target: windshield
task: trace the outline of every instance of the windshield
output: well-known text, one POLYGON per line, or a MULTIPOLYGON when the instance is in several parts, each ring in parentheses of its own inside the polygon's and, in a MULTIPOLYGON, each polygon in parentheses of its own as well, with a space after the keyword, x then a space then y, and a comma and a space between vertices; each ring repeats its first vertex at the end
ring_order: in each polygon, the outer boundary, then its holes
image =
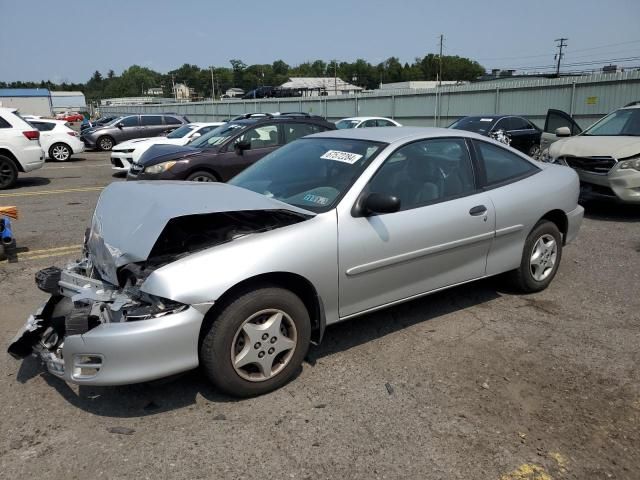
POLYGON ((586 130, 582 135, 591 136, 640 136, 640 108, 630 108, 615 111, 602 119, 586 130))
POLYGON ((295 206, 319 213, 327 211, 335 207, 340 199, 371 161, 387 144, 360 140, 323 138, 303 138, 295 141, 271 153, 232 179, 229 183, 285 202, 295 206))
POLYGON ((183 138, 184 137, 196 127, 189 125, 185 125, 168 134, 166 138, 171 139, 183 138))
POLYGON ((477 133, 481 134, 485 134, 490 130, 496 119, 492 117, 465 117, 458 120, 449 126, 449 128, 458 129, 477 133))
POLYGON ((337 130, 338 129, 347 129, 354 128, 361 122, 358 120, 342 120, 336 123, 337 130))
POLYGON ((189 146, 197 148, 205 148, 210 146, 219 145, 225 142, 230 137, 246 127, 244 124, 228 123, 220 126, 199 137, 188 144, 189 146))

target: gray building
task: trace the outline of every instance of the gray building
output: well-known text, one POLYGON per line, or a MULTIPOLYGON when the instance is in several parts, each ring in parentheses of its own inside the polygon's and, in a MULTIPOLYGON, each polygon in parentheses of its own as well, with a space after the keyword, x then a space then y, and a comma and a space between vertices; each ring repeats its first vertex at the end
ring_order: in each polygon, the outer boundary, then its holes
POLYGON ((49 117, 53 115, 50 91, 47 89, 0 89, 0 107, 13 108, 18 109, 21 114, 28 115, 46 116, 49 117))

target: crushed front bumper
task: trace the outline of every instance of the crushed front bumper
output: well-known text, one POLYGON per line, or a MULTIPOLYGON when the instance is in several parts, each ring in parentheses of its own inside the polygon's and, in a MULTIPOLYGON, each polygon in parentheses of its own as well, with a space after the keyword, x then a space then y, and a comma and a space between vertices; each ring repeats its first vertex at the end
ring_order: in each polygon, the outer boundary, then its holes
POLYGON ((123 302, 122 291, 106 292, 98 285, 99 281, 70 272, 64 271, 60 280, 59 295, 54 295, 30 317, 11 343, 9 351, 14 357, 21 358, 32 353, 41 359, 50 373, 71 383, 97 385, 116 385, 136 383, 160 378, 189 370, 198 366, 198 338, 204 314, 191 305, 155 318, 140 320, 130 320, 125 314, 120 317, 120 321, 106 321, 107 313, 103 316, 99 313, 112 307, 115 302, 123 302), (90 326, 85 333, 71 334, 83 321, 90 326))

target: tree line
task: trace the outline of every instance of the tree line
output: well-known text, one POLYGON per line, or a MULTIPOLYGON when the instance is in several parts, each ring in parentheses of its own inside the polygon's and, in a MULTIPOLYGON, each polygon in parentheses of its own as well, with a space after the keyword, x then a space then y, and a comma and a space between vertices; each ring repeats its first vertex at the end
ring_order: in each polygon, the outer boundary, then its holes
POLYGON ((438 55, 428 54, 423 57, 417 57, 413 63, 402 63, 396 56, 374 65, 363 59, 350 62, 316 60, 292 66, 279 59, 270 64, 247 65, 240 59, 230 59, 230 67, 200 67, 196 65, 185 64, 164 74, 139 65, 132 65, 117 76, 112 69, 104 75, 97 70, 86 83, 67 83, 55 84, 51 81, 31 82, 0 82, 0 88, 47 88, 53 90, 74 91, 78 90, 83 92, 88 101, 117 97, 146 95, 148 88, 162 87, 164 97, 173 97, 172 84, 183 83, 195 90, 197 97, 211 98, 214 84, 217 98, 229 88, 237 87, 247 91, 263 85, 276 86, 283 84, 291 77, 336 77, 366 89, 377 89, 379 84, 415 80, 436 80, 441 67, 443 80, 473 81, 486 72, 478 62, 458 56, 443 56, 441 66, 438 55))

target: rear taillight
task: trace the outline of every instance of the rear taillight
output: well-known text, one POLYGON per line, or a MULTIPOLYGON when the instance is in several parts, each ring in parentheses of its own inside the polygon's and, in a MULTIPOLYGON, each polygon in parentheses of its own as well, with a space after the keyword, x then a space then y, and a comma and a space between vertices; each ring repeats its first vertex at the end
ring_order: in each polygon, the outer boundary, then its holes
POLYGON ((78 137, 78 133, 74 131, 70 131, 66 133, 68 133, 68 135, 76 137, 77 135, 78 137))
POLYGON ((33 130, 29 131, 23 131, 24 136, 30 140, 38 140, 40 135, 40 132, 36 130, 33 130))

